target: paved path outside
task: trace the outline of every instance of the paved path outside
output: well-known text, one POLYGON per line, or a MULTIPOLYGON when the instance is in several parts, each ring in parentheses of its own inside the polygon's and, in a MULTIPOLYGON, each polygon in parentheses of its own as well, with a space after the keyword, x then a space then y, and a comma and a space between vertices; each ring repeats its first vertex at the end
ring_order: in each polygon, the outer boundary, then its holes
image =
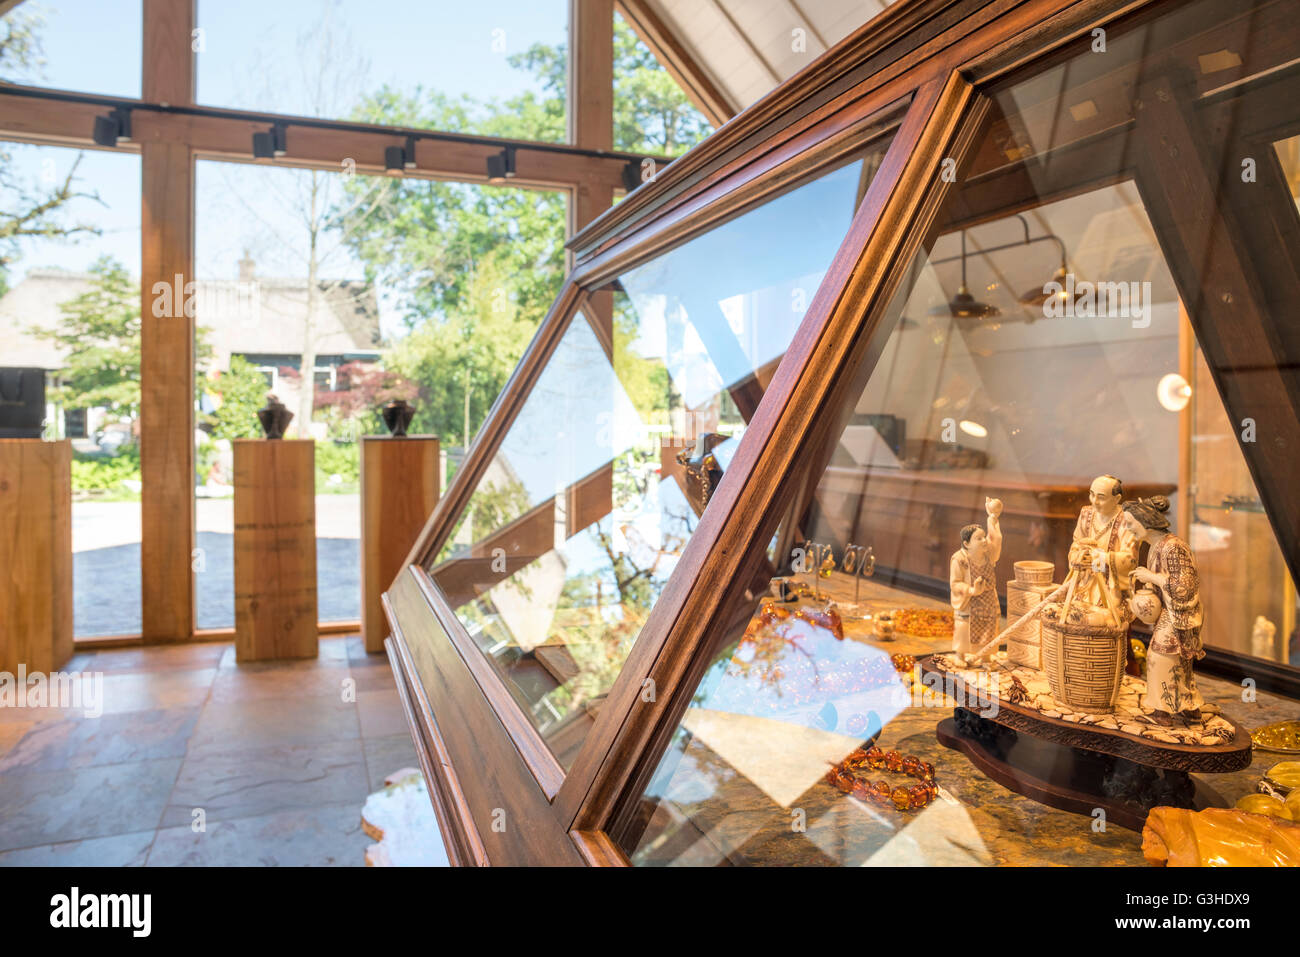
MULTIPOLYGON (((74 597, 74 633, 79 636, 109 635, 138 633, 142 626, 140 583, 140 504, 130 502, 78 502, 73 505, 74 597)), ((316 499, 317 527, 318 613, 321 621, 354 620, 360 619, 360 579, 359 556, 360 503, 358 495, 322 495, 316 499)), ((233 500, 199 499, 196 503, 197 545, 202 551, 195 576, 198 626, 202 628, 233 627, 233 500)))

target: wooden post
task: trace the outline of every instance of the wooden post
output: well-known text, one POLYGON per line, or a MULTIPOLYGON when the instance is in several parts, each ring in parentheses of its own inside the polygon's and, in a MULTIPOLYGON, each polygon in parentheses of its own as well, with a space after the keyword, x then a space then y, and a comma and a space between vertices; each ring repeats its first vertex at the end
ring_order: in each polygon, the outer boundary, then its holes
MULTIPOLYGON (((146 141, 141 144, 142 198, 140 451, 141 455, 141 560, 142 636, 147 643, 189 641, 194 631, 194 582, 192 568, 195 539, 194 498, 194 317, 186 314, 187 284, 193 281, 194 163, 187 141, 146 141)), ((194 0, 144 0, 142 98, 182 106, 193 102, 194 70, 191 48, 194 13, 194 0)))
POLYGON ((37 439, 0 439, 0 562, 0 672, 16 673, 20 664, 29 672, 49 673, 62 667, 73 655, 73 600, 71 523, 71 445, 69 441, 47 442, 37 439))
POLYGON ((404 560, 438 501, 440 490, 440 443, 435 436, 388 437, 365 436, 361 443, 362 546, 361 550, 362 604, 362 629, 367 653, 382 653, 388 632, 380 598, 403 567, 404 560))
POLYGON ((236 656, 239 662, 272 659, 316 657, 318 650, 314 445, 312 440, 234 439, 234 557, 236 656))
MULTIPOLYGON (((570 48, 568 116, 569 142, 584 148, 610 150, 613 146, 613 0, 570 0, 569 26, 570 48)), ((569 236, 574 235, 613 204, 613 188, 603 182, 580 182, 571 190, 569 205, 569 236)), ((567 257, 572 268, 572 252, 567 257)))

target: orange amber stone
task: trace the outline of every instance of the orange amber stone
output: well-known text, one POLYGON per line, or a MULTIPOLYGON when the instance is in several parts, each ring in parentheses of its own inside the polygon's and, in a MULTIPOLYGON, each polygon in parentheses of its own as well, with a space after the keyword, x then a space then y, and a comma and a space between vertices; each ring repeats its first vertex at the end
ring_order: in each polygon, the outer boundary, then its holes
POLYGON ((885 764, 889 771, 896 772, 901 771, 903 766, 903 757, 897 750, 891 750, 885 754, 885 764))
POLYGON ((895 808, 902 810, 907 810, 910 803, 910 797, 908 789, 900 786, 893 790, 891 797, 895 808))
POLYGON ((924 784, 919 784, 911 787, 908 792, 910 801, 910 807, 913 809, 919 809, 925 807, 931 799, 930 791, 924 784))
POLYGON ((889 802, 891 798, 891 788, 887 782, 881 780, 874 783, 871 787, 876 800, 880 803, 885 804, 889 802))
POLYGON ((885 756, 883 751, 877 746, 873 746, 867 749, 866 756, 867 764, 871 769, 876 770, 882 767, 885 762, 885 756))

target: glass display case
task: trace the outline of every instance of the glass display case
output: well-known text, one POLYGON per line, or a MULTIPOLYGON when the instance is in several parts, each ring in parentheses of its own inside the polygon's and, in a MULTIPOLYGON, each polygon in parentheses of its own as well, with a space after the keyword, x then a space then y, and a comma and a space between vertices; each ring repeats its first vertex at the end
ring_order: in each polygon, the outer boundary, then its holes
POLYGON ((1300 509, 1289 470, 1300 441, 1300 329, 1292 314, 1300 289, 1300 26, 1281 0, 1111 3, 1030 0, 1009 11, 920 1, 897 3, 574 237, 575 270, 386 599, 393 636, 388 647, 449 848, 458 863, 687 864, 1007 864, 1300 863, 1300 648, 1296 626, 1300 509))

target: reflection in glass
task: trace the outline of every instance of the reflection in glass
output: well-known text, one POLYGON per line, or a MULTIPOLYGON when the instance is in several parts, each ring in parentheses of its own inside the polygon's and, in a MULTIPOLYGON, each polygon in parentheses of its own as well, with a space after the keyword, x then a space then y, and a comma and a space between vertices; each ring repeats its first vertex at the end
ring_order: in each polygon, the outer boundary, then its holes
POLYGON ((848 226, 884 147, 867 158, 850 161, 620 276, 616 282, 592 293, 568 326, 488 466, 431 572, 470 634, 503 674, 511 691, 566 768, 574 756, 728 463, 848 226))
MULTIPOLYGON (((818 582, 843 620, 844 638, 792 609, 825 609, 810 594, 784 606, 755 600, 717 617, 743 626, 716 628, 708 667, 647 787, 619 818, 613 835, 638 864, 862 864, 1141 863, 1140 836, 1114 825, 1100 839, 1088 820, 1007 790, 937 739, 936 725, 953 714, 954 702, 920 685, 908 659, 952 647, 949 564, 964 525, 984 525, 986 496, 1003 500, 1000 603, 1015 561, 1049 561, 1061 582, 1073 530, 1094 476, 1119 475, 1127 499, 1159 493, 1172 499, 1175 533, 1191 542, 1201 564, 1205 643, 1250 654, 1256 616, 1274 616, 1279 650, 1294 624, 1295 592, 1267 518, 1280 501, 1275 476, 1246 465, 1253 448, 1235 440, 1255 385, 1225 361, 1222 329, 1243 336, 1245 310, 1223 311, 1223 297, 1202 288, 1212 270, 1179 215, 1196 197, 1160 193, 1176 180, 1165 144, 1180 133, 1223 150, 1226 184, 1240 179, 1239 144, 1231 142, 1300 122, 1293 90, 1297 49, 1252 44, 1282 5, 1200 2, 1157 20, 1109 31, 1105 63, 1084 51, 999 86, 961 178, 881 317, 870 359, 847 378, 829 414, 831 443, 813 453, 785 486, 773 555, 777 573, 814 588, 803 554, 815 543, 829 544, 838 560, 850 544, 872 547, 877 563, 855 602, 853 577, 840 568, 818 582), (939 796, 921 809, 905 810, 840 792, 826 774, 870 742, 935 765, 939 796), (1233 19, 1235 33, 1204 30, 1233 19), (1141 96, 1176 75, 1152 100, 1141 96), (1140 171, 1155 156, 1156 176, 1140 171)), ((1245 202, 1279 220, 1269 242, 1295 238, 1295 150, 1283 143, 1280 172, 1269 167, 1244 198, 1227 187, 1211 198, 1223 208, 1245 202)), ((1294 716, 1294 704, 1267 694, 1243 703, 1240 686, 1200 673, 1197 681, 1205 698, 1244 726, 1294 716)), ((1257 768, 1213 777, 1229 803, 1255 787, 1257 768)), ((1267 303, 1294 302, 1276 294, 1290 274, 1261 266, 1267 303)), ((864 772, 892 787, 916 783, 885 768, 864 772)), ((1234 255, 1270 255, 1239 233, 1234 255)), ((1278 330, 1291 320, 1281 309, 1270 317, 1278 330)), ((1139 624, 1129 633, 1142 647, 1148 635, 1139 624)))

